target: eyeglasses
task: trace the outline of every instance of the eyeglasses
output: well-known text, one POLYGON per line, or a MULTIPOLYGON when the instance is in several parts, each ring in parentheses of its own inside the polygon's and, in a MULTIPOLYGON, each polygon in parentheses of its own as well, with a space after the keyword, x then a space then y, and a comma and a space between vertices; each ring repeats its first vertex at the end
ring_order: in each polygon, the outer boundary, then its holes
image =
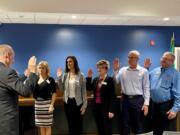
POLYGON ((167 61, 172 61, 172 59, 171 58, 163 57, 160 59, 167 61))
POLYGON ((99 66, 96 68, 101 69, 107 69, 107 67, 105 66, 99 66))
POLYGON ((138 59, 138 57, 130 57, 129 55, 128 59, 138 59))

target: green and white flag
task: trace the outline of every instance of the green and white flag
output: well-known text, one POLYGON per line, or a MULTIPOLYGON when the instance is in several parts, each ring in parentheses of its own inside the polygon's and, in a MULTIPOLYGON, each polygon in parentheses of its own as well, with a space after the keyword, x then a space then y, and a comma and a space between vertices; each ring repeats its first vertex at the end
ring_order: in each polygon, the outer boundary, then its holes
POLYGON ((174 54, 175 50, 175 41, 174 32, 171 38, 170 51, 171 52, 174 54))

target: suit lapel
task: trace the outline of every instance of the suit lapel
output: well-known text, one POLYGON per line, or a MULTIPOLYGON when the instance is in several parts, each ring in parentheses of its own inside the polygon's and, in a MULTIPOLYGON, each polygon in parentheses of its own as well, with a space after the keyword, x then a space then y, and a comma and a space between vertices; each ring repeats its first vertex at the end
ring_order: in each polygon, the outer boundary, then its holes
POLYGON ((103 80, 100 90, 102 90, 106 87, 108 79, 108 77, 107 75, 104 81, 103 80))
POLYGON ((95 87, 97 90, 99 79, 99 78, 98 76, 95 82, 95 87))

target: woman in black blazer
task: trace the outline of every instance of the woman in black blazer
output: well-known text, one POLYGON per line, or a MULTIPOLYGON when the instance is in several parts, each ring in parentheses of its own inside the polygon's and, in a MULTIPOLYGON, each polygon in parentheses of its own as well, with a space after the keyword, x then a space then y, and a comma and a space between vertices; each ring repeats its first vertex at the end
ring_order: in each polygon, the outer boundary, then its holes
POLYGON ((105 60, 101 60, 97 62, 97 69, 99 73, 98 77, 97 77, 92 80, 92 76, 93 74, 91 69, 88 70, 88 76, 86 79, 87 82, 86 83, 87 90, 93 90, 94 95, 93 104, 94 102, 93 111, 94 115, 97 126, 98 131, 99 135, 112 135, 111 126, 111 120, 114 116, 115 95, 115 90, 113 78, 108 76, 107 74, 109 67, 109 62, 105 60))

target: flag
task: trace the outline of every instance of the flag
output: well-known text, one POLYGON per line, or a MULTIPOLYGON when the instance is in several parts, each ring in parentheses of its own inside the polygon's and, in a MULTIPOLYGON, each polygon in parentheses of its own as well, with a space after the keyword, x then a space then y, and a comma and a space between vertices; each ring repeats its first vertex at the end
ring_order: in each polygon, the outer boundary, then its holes
POLYGON ((171 51, 174 55, 175 47, 175 41, 174 32, 171 38, 170 49, 170 53, 171 51))

